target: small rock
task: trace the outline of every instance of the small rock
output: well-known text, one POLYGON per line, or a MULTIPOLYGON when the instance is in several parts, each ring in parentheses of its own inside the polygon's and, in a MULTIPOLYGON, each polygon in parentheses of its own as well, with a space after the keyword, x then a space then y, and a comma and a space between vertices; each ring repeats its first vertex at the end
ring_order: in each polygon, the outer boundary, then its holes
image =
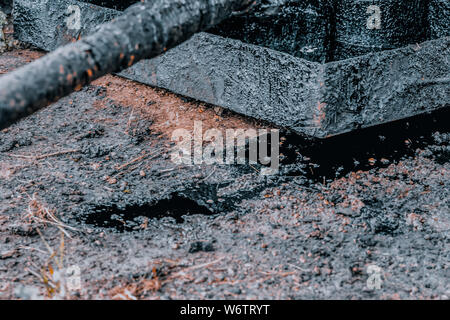
POLYGON ((238 295, 242 293, 242 290, 239 288, 232 288, 230 291, 231 293, 238 294, 238 295))
POLYGON ((4 199, 8 199, 12 198, 13 194, 12 192, 8 191, 6 191, 3 195, 3 197, 4 199))
POLYGON ((40 294, 40 290, 39 289, 35 287, 19 285, 19 286, 14 289, 14 294, 18 299, 27 300, 43 300, 44 296, 40 294))
POLYGON ((214 107, 214 111, 218 116, 219 114, 219 116, 223 114, 224 109, 220 107, 214 107))
POLYGON ((115 184, 117 183, 117 179, 116 178, 108 177, 107 177, 106 181, 110 184, 115 184))
POLYGON ((212 243, 212 242, 199 241, 195 241, 190 244, 189 253, 194 253, 202 251, 205 252, 210 252, 215 251, 215 249, 212 243))
POLYGON ((0 259, 5 259, 12 258, 16 252, 16 250, 14 249, 6 251, 5 251, 0 254, 0 259))
POLYGON ((359 210, 352 210, 352 208, 348 207, 350 208, 338 208, 337 213, 338 214, 351 217, 358 217, 360 214, 359 210))
POLYGON ((75 203, 79 203, 83 201, 85 199, 81 196, 77 195, 70 195, 69 198, 69 200, 75 203))

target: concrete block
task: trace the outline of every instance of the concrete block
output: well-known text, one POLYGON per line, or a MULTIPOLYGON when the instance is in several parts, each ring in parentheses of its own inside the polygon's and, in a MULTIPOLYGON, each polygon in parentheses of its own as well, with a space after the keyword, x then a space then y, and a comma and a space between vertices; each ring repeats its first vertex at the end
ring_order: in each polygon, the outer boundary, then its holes
MULTIPOLYGON (((153 86, 164 88, 179 94, 224 107, 248 116, 265 120, 305 135, 323 138, 354 130, 400 119, 449 106, 450 97, 449 74, 450 37, 439 37, 447 30, 440 19, 430 18, 430 14, 449 8, 445 2, 436 1, 422 11, 425 2, 400 0, 391 2, 399 3, 397 7, 385 1, 304 1, 270 0, 246 16, 232 18, 208 32, 198 34, 181 45, 154 59, 142 61, 119 75, 153 86), (367 11, 363 10, 369 2, 379 4, 386 12, 384 22, 387 29, 367 29, 367 11), (354 44, 364 43, 364 51, 354 50, 354 44), (364 18, 352 16, 352 12, 365 12, 364 18), (349 46, 343 49, 343 38, 349 46), (398 21, 393 18, 400 14, 398 21)), ((119 15, 121 11, 74 0, 46 0, 37 2, 29 0, 15 0, 15 24, 18 37, 43 49, 50 50, 86 34, 98 24, 119 15), (73 22, 73 6, 79 6, 81 25, 79 31, 68 28, 67 21, 73 22)), ((112 8, 115 4, 109 1, 105 4, 112 8)))

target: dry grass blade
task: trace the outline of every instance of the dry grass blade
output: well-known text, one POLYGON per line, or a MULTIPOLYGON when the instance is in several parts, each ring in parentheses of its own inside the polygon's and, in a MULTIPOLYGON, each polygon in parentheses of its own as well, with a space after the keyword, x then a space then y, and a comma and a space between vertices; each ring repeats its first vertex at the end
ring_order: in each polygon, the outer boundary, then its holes
POLYGON ((26 222, 32 225, 36 228, 40 226, 46 226, 49 224, 55 226, 68 237, 71 238, 70 234, 65 230, 80 231, 73 227, 67 225, 60 221, 51 210, 50 210, 43 204, 36 199, 35 195, 32 196, 34 197, 30 197, 30 202, 25 214, 24 218, 26 222))
POLYGON ((78 149, 73 149, 71 150, 66 150, 52 153, 40 155, 33 156, 31 155, 9 154, 7 154, 8 156, 16 158, 19 158, 31 160, 40 160, 51 157, 68 154, 79 152, 81 151, 78 149))
POLYGON ((48 297, 53 298, 67 298, 68 291, 66 287, 65 271, 63 263, 64 257, 64 250, 65 244, 63 231, 61 234, 61 238, 59 248, 59 250, 54 250, 47 241, 38 227, 37 231, 49 254, 47 260, 39 267, 32 261, 29 262, 32 267, 24 269, 34 275, 44 286, 48 297))

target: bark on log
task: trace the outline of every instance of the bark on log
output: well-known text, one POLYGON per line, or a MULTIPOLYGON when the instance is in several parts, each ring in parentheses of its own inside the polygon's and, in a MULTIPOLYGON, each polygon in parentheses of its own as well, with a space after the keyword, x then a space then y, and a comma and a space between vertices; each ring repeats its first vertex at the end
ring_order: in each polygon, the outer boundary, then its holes
POLYGON ((210 28, 236 12, 247 9, 252 0, 152 0, 151 3, 145 2, 136 4, 127 9, 124 14, 110 22, 102 25, 91 35, 75 43, 60 48, 40 59, 14 72, 0 77, 0 129, 4 128, 18 120, 63 97, 79 89, 96 79, 106 74, 123 70, 131 66, 140 60, 154 57, 183 42, 197 32, 210 28))

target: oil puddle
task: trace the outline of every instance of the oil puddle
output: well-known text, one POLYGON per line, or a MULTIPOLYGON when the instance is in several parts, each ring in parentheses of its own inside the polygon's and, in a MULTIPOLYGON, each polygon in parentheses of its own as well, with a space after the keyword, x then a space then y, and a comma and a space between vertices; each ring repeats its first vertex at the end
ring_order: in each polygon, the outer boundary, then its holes
POLYGON ((312 183, 328 181, 344 176, 353 171, 366 171, 378 168, 384 168, 404 158, 415 157, 417 149, 424 150, 424 155, 441 164, 446 163, 450 160, 449 150, 450 134, 450 126, 448 120, 450 116, 450 110, 443 109, 430 114, 422 115, 378 126, 360 130, 323 140, 308 140, 292 133, 284 135, 285 141, 280 148, 281 160, 281 166, 287 168, 285 174, 295 176, 304 175, 312 183))
POLYGON ((83 222, 88 225, 103 228, 109 228, 121 232, 138 230, 142 229, 148 219, 160 219, 169 217, 174 218, 177 223, 184 223, 183 216, 196 214, 205 215, 213 215, 212 211, 198 204, 194 201, 174 194, 170 199, 161 200, 155 204, 129 205, 122 208, 114 205, 110 206, 99 206, 90 211, 88 215, 83 218, 83 222))

